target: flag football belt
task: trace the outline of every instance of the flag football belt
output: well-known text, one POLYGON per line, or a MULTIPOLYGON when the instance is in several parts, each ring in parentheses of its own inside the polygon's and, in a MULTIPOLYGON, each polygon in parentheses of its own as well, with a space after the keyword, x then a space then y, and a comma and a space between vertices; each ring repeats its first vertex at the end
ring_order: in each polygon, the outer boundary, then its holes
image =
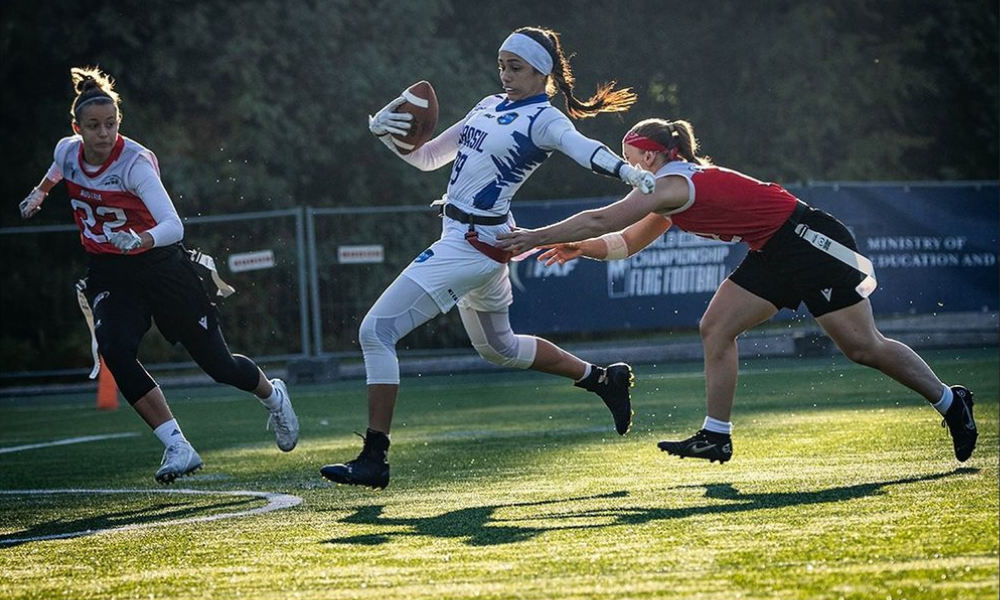
POLYGON ((485 225, 492 226, 505 224, 508 219, 508 214, 497 216, 486 216, 470 214, 463 211, 453 204, 445 204, 443 211, 445 215, 457 221, 471 225, 485 225))
POLYGON ((211 280, 210 288, 214 289, 214 294, 211 293, 208 295, 226 298, 233 294, 236 290, 222 279, 217 270, 213 257, 197 250, 188 250, 189 259, 204 273, 199 273, 204 281, 205 272, 211 280))
POLYGON ((877 289, 874 267, 870 260, 857 252, 819 232, 811 229, 799 220, 808 210, 808 205, 800 201, 789 220, 795 225, 795 234, 818 249, 862 273, 865 277, 855 288, 856 292, 864 299, 877 289))
POLYGON ((83 314, 89 329, 91 336, 91 347, 94 364, 91 372, 88 377, 93 380, 98 376, 101 367, 95 331, 95 326, 92 309, 86 297, 84 292, 87 286, 86 279, 81 279, 75 285, 76 293, 79 306, 83 314))
POLYGON ((474 215, 463 211, 452 204, 443 204, 443 214, 452 219, 469 225, 469 229, 465 235, 465 239, 476 249, 493 260, 500 263, 508 263, 514 254, 496 247, 479 240, 478 234, 475 230, 475 225, 502 225, 508 221, 508 214, 497 216, 488 216, 474 215))

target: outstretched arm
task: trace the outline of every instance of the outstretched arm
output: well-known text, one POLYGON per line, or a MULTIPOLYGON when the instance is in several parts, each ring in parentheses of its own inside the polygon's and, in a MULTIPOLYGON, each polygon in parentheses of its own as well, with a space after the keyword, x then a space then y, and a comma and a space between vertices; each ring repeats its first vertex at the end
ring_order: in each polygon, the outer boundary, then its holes
POLYGON ((684 177, 664 177, 657 180, 653 193, 646 195, 635 189, 623 199, 605 207, 581 212, 563 221, 538 229, 520 229, 498 236, 499 247, 515 253, 520 253, 535 247, 545 247, 560 243, 581 241, 608 233, 617 232, 643 219, 651 213, 659 213, 682 205, 687 200, 688 184, 684 177))
POLYGON ((458 151, 458 144, 464 124, 464 120, 456 123, 434 138, 416 150, 406 155, 400 154, 387 134, 378 138, 397 156, 409 164, 423 171, 433 171, 454 160, 458 151))
POLYGON ((619 179, 646 194, 652 193, 655 186, 655 178, 653 174, 630 165, 602 143, 585 136, 575 129, 570 121, 564 117, 550 123, 538 133, 539 142, 542 146, 557 149, 571 158, 580 165, 598 174, 619 179))
POLYGON ((560 243, 550 246, 536 259, 547 266, 557 263, 561 264, 582 257, 598 260, 614 260, 627 258, 643 249, 658 238, 672 226, 671 218, 655 214, 649 214, 643 219, 619 232, 606 234, 579 242, 560 243))

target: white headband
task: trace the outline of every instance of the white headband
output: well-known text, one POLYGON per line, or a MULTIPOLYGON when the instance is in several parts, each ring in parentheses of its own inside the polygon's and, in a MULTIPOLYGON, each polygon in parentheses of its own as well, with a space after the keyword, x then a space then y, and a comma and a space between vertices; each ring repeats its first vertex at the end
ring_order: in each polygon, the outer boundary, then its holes
POLYGON ((553 61, 550 53, 544 46, 529 36, 521 33, 512 33, 503 43, 500 48, 500 51, 507 51, 517 55, 523 59, 529 64, 544 75, 551 74, 553 66, 553 61))

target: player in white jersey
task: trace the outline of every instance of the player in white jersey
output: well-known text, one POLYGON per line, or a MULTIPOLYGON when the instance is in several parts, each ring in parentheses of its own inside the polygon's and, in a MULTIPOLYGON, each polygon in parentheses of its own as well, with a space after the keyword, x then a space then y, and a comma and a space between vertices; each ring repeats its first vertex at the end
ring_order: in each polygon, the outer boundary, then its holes
POLYGON ((503 93, 484 98, 461 120, 411 154, 399 155, 387 134, 407 132, 411 115, 393 112, 404 100, 399 97, 372 117, 369 129, 402 159, 425 172, 453 162, 451 176, 442 208, 442 237, 416 258, 381 295, 363 320, 359 333, 367 376, 369 423, 362 453, 352 462, 323 466, 321 474, 333 482, 382 488, 389 484, 388 446, 391 422, 400 381, 395 344, 410 331, 457 305, 472 345, 484 359, 503 366, 540 371, 566 377, 601 397, 612 413, 618 434, 625 435, 631 426, 631 368, 623 362, 604 367, 589 364, 543 339, 513 333, 507 312, 512 299, 507 263, 512 257, 494 246, 497 234, 509 231, 514 224, 510 211, 510 200, 529 175, 555 150, 564 153, 586 168, 651 192, 655 184, 652 174, 630 166, 604 145, 580 134, 566 115, 550 104, 549 97, 562 90, 570 116, 579 118, 627 110, 637 98, 628 90, 614 90, 612 85, 603 86, 586 102, 573 95, 573 76, 556 31, 525 27, 509 35, 499 50, 498 62, 503 93))
POLYGON ((230 352, 219 326, 215 309, 189 256, 181 244, 184 227, 161 181, 156 156, 143 146, 119 134, 119 98, 109 77, 96 68, 70 70, 76 94, 72 109, 74 135, 58 142, 52 165, 39 184, 19 206, 24 219, 36 215, 49 191, 60 181, 65 182, 82 244, 89 256, 85 293, 94 317, 94 333, 100 354, 126 400, 151 428, 166 448, 155 479, 167 484, 202 467, 202 460, 182 433, 167 404, 163 392, 138 361, 138 347, 153 319, 168 342, 182 344, 204 371, 216 380, 255 394, 270 412, 269 426, 274 426, 278 448, 287 452, 295 447, 298 437, 298 423, 284 383, 278 379, 269 380, 250 358, 230 352))

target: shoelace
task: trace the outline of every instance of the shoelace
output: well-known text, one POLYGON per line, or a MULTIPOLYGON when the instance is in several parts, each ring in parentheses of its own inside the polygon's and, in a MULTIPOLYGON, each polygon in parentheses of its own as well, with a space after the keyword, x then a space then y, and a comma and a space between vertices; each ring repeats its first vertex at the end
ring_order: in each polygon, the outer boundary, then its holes
POLYGON ((180 453, 181 444, 172 444, 166 448, 162 459, 161 464, 165 464, 174 460, 180 453))
POLYGON ((350 465, 360 459, 368 459, 377 461, 381 460, 385 460, 384 455, 379 456, 381 453, 374 447, 368 444, 367 438, 356 430, 354 433, 363 440, 363 447, 357 458, 346 463, 350 465))
POLYGON ((270 411, 266 427, 267 431, 271 429, 273 424, 275 431, 282 433, 290 433, 291 427, 285 419, 284 411, 281 409, 285 406, 285 402, 283 399, 281 406, 275 411, 270 411))

